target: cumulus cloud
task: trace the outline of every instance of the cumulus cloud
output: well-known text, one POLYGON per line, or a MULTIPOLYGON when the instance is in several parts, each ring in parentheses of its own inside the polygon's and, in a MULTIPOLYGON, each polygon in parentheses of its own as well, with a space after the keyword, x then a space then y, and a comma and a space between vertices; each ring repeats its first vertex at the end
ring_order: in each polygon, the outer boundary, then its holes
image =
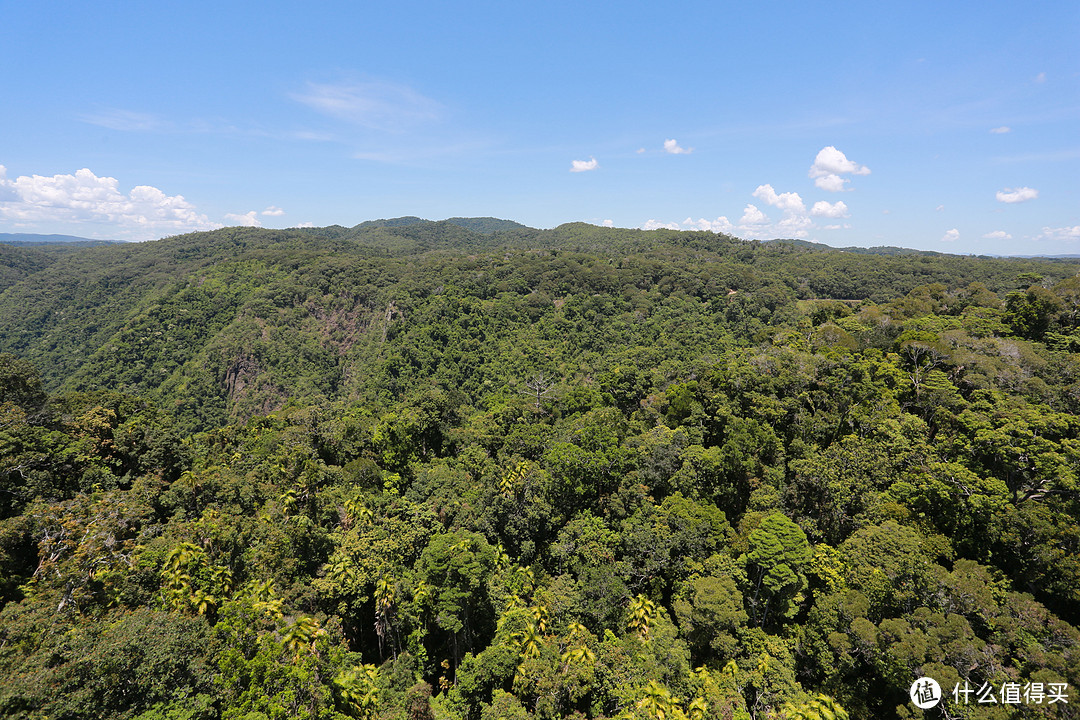
POLYGON ((230 213, 225 215, 225 219, 236 225, 250 227, 261 227, 261 223, 256 216, 258 212, 254 211, 250 211, 243 214, 234 214, 230 213))
POLYGON ((1080 241, 1080 225, 1070 227, 1052 228, 1044 227, 1041 234, 1036 238, 1039 240, 1065 241, 1080 241))
POLYGON ((650 230, 659 229, 708 231, 751 238, 786 237, 807 237, 809 228, 813 225, 812 219, 804 213, 798 214, 787 214, 777 222, 773 222, 761 209, 752 204, 747 204, 738 222, 734 223, 725 216, 720 216, 713 220, 703 218, 695 219, 688 217, 681 222, 663 222, 652 218, 642 225, 643 229, 650 230))
POLYGON ((1012 235, 1004 231, 995 231, 984 234, 982 238, 986 239, 999 240, 1008 240, 1012 239, 1012 235))
POLYGON ((665 151, 670 154, 690 154, 693 150, 693 148, 684 148, 678 145, 677 141, 674 139, 668 139, 664 141, 663 146, 665 151))
POLYGON ((679 224, 674 222, 665 223, 651 218, 642 225, 642 229, 647 230, 665 229, 676 230, 680 230, 681 228, 679 224))
POLYGON ((844 174, 867 175, 871 172, 868 168, 848 159, 844 153, 833 146, 825 146, 817 155, 813 164, 811 177, 816 177, 826 174, 844 174))
MULTIPOLYGON (((794 192, 777 193, 769 183, 757 187, 752 195, 769 205, 781 209, 785 215, 769 230, 776 235, 786 237, 806 237, 813 223, 799 194, 794 192)), ((827 203, 820 202, 815 205, 816 215, 825 212, 841 212, 841 215, 828 215, 832 217, 841 217, 846 215, 846 207, 842 202, 833 207, 827 203)), ((750 219, 755 222, 743 222, 742 225, 761 225, 756 216, 761 213, 755 207, 753 212, 748 219, 744 212, 744 220, 750 219)))
POLYGON ((0 164, 0 202, 9 202, 18 200, 18 196, 14 189, 14 184, 7 181, 6 178, 6 167, 0 164))
POLYGON ((953 229, 947 230, 941 239, 942 242, 952 242, 957 240, 960 236, 958 229, 953 229))
POLYGON ((316 225, 312 222, 308 221, 306 222, 302 222, 295 225, 292 227, 299 228, 312 228, 316 225))
POLYGON ((573 160, 571 165, 570 172, 585 172, 594 170, 598 168, 598 162, 593 156, 588 161, 580 160, 573 160))
POLYGON ((1005 134, 1011 132, 1011 128, 1007 126, 1001 126, 993 128, 988 132, 994 134, 1005 134))
POLYGON ((709 231, 716 233, 732 234, 740 228, 731 223, 727 217, 721 216, 714 220, 702 218, 695 220, 691 217, 687 217, 682 223, 674 222, 662 222, 652 218, 642 225, 642 229, 649 230, 661 229, 709 231))
POLYGON ((823 190, 830 192, 840 192, 844 191, 847 180, 835 174, 827 174, 815 179, 815 186, 823 190))
POLYGON ((261 212, 261 215, 268 216, 281 216, 285 214, 285 211, 281 208, 274 206, 270 206, 261 212))
POLYGON ((825 201, 816 201, 811 209, 811 215, 818 217, 833 218, 844 218, 849 216, 848 208, 842 200, 831 204, 825 201))
POLYGON ((769 221, 767 216, 753 204, 747 204, 740 219, 739 224, 745 226, 755 226, 767 224, 769 221))
MULTIPOLYGON (((738 220, 734 222, 724 215, 715 220, 687 218, 681 223, 650 220, 642 227, 646 229, 665 228, 688 230, 704 230, 750 238, 762 239, 772 237, 808 238, 815 225, 814 217, 837 219, 849 217, 849 209, 843 201, 832 203, 818 200, 808 212, 805 202, 797 192, 778 193, 771 184, 761 184, 753 191, 752 197, 771 207, 779 208, 783 212, 780 219, 771 218, 763 209, 752 203, 746 204, 738 220)), ((833 224, 825 228, 833 230, 850 228, 845 224, 833 224)))
POLYGON ((684 229, 693 229, 706 231, 710 231, 716 233, 732 234, 736 229, 734 225, 725 216, 721 216, 712 221, 702 218, 695 221, 688 217, 683 224, 684 229))
POLYGON ((20 176, 8 181, 5 168, 0 165, 0 218, 22 224, 47 223, 111 223, 116 235, 136 239, 147 239, 164 234, 213 229, 221 226, 211 221, 181 195, 169 196, 156 187, 144 185, 134 187, 126 194, 120 191, 118 179, 97 176, 86 167, 70 174, 20 176))
POLYGON ((614 221, 610 219, 606 219, 602 222, 602 226, 607 227, 614 227, 614 221))
POLYGON ((399 132, 407 127, 438 120, 442 109, 440 104, 406 86, 387 82, 345 82, 341 83, 308 83, 306 91, 292 94, 292 99, 305 105, 322 114, 359 126, 380 131, 399 132))
POLYGON ((757 187, 752 196, 765 202, 769 205, 777 207, 787 212, 805 212, 805 206, 799 194, 794 192, 788 192, 777 194, 770 184, 765 184, 757 187))
POLYGON ((1018 188, 1006 188, 996 193, 996 199, 1000 202, 1012 204, 1019 203, 1038 198, 1038 190, 1027 187, 1020 187, 1018 188))
POLYGON ((805 237, 809 228, 813 226, 813 221, 808 217, 804 215, 788 215, 780 220, 777 224, 778 235, 785 237, 791 237, 796 238, 805 237))
POLYGON ((869 168, 848 159, 845 154, 833 146, 825 146, 817 155, 809 171, 809 177, 815 180, 815 186, 826 191, 837 192, 844 190, 848 179, 842 175, 867 175, 871 172, 869 168))

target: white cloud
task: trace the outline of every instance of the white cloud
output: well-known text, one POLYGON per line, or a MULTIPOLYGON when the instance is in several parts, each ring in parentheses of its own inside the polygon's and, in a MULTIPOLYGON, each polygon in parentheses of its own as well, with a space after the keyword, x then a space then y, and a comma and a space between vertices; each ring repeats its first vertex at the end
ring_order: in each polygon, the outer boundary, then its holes
MULTIPOLYGON (((806 237, 808 229, 813 226, 813 221, 808 214, 804 202, 798 193, 788 192, 778 194, 770 184, 757 186, 752 196, 782 210, 785 217, 767 230, 777 236, 788 237, 806 237)), ((769 221, 755 206, 749 205, 740 224, 752 226, 751 233, 761 233, 765 228, 757 227, 769 221)), ((829 208, 832 212, 833 207, 826 203, 818 203, 817 209, 829 208)), ((846 213, 846 205, 838 202, 837 207, 846 213)))
POLYGON ((1058 228, 1043 227, 1041 234, 1036 238, 1039 240, 1064 241, 1080 241, 1080 225, 1075 226, 1058 228))
POLYGON ((18 195, 14 189, 14 185, 6 180, 6 167, 0 164, 0 203, 18 201, 18 195))
POLYGON ((663 223, 655 219, 651 219, 642 224, 642 229, 647 230, 665 229, 676 230, 681 230, 679 223, 663 223))
POLYGON ((589 161, 577 160, 572 161, 570 172, 583 172, 595 170, 598 166, 598 162, 594 157, 590 157, 589 161))
POLYGON ((825 146, 817 155, 813 164, 811 178, 826 174, 844 174, 867 175, 871 172, 868 168, 848 159, 844 153, 833 146, 825 146))
POLYGON ((1002 126, 998 127, 992 128, 989 132, 993 134, 1005 134, 1011 132, 1011 128, 1007 126, 1002 126))
POLYGON ((262 215, 267 216, 281 216, 285 214, 284 210, 278 207, 274 206, 270 206, 261 212, 262 215))
POLYGON ((724 216, 720 216, 716 220, 712 221, 702 218, 695 221, 688 217, 683 224, 684 229, 693 229, 706 231, 710 231, 716 233, 732 234, 736 229, 734 225, 724 216))
POLYGON ((1046 72, 1041 72, 1034 78, 1034 82, 1041 84, 1046 82, 1046 72))
POLYGON ((957 240, 960 236, 959 230, 954 228, 947 231, 946 232, 941 239, 942 242, 952 242, 957 240))
POLYGON ((674 154, 689 154, 693 152, 693 148, 686 148, 680 147, 675 139, 666 139, 663 144, 664 149, 667 153, 674 154))
POLYGON ((638 154, 642 154, 646 152, 646 150, 643 146, 642 148, 640 148, 635 152, 638 154))
POLYGON ((787 212, 805 212, 805 206, 801 198, 798 193, 786 192, 778 195, 770 184, 765 184, 757 187, 752 196, 765 202, 769 205, 777 207, 787 212))
POLYGON ((0 219, 23 223, 108 223, 115 226, 109 230, 114 235, 131 239, 148 239, 165 234, 214 229, 221 226, 211 221, 180 195, 169 196, 156 187, 143 185, 134 187, 128 194, 120 192, 118 180, 110 177, 99 177, 86 168, 70 174, 20 176, 12 180, 6 179, 6 169, 0 166, 0 219))
POLYGON ((832 224, 823 226, 823 230, 833 230, 850 229, 852 225, 848 224, 832 224))
POLYGON ((934 209, 938 212, 942 212, 944 210, 944 206, 943 204, 940 204, 934 209))
POLYGON ((754 226, 763 225, 769 222, 768 217, 753 204, 748 204, 744 209, 742 217, 740 219, 739 224, 745 226, 754 226))
POLYGON ((1012 239, 1012 235, 1004 231, 994 231, 985 234, 981 237, 985 239, 1002 240, 1008 240, 1012 239))
POLYGON ((780 220, 777 224, 778 234, 784 237, 805 237, 809 228, 813 225, 812 219, 804 215, 789 215, 780 220))
POLYGON ((1027 187, 1020 187, 1018 188, 1006 188, 996 193, 996 199, 1000 202, 1012 204, 1023 202, 1034 199, 1038 197, 1038 190, 1027 187))
POLYGON ((844 218, 849 216, 848 208, 842 200, 831 204, 825 201, 816 201, 811 210, 811 215, 818 217, 834 218, 844 218))
POLYGON ((606 219, 602 222, 602 226, 607 227, 614 227, 614 221, 610 219, 606 219))
POLYGON ((729 221, 727 217, 721 216, 713 221, 702 218, 695 221, 692 217, 687 217, 682 223, 672 222, 665 223, 651 218, 641 228, 647 230, 662 229, 709 231, 716 233, 732 234, 739 229, 729 221))
POLYGON ((307 222, 298 223, 292 227, 299 228, 311 228, 315 227, 315 223, 309 221, 307 222))
POLYGON ((400 132, 408 126, 430 122, 438 119, 443 108, 440 104, 406 86, 387 82, 347 82, 335 84, 308 83, 306 92, 292 94, 293 99, 325 115, 370 129, 391 132, 400 132))
POLYGON ((844 186, 847 181, 836 174, 826 174, 815 179, 815 186, 823 190, 830 192, 840 192, 844 190, 844 186))
MULTIPOLYGON (((714 220, 687 218, 680 223, 666 223, 656 220, 649 220, 643 227, 648 230, 661 227, 686 230, 702 230, 760 239, 774 237, 807 238, 815 225, 812 217, 820 217, 836 219, 849 217, 849 209, 843 201, 832 203, 818 200, 809 213, 803 200, 798 193, 792 192, 777 193, 772 184, 761 184, 753 191, 752 196, 767 205, 782 210, 783 216, 778 220, 774 220, 755 204, 746 204, 737 222, 732 222, 727 216, 721 216, 714 220)), ((827 229, 840 229, 848 227, 847 225, 832 225, 827 229)))
POLYGON ((250 227, 261 227, 261 222, 256 218, 257 212, 255 211, 249 211, 248 213, 240 214, 234 214, 230 213, 225 215, 225 219, 236 225, 250 227))
POLYGON ((680 222, 663 222, 652 219, 643 224, 642 228, 648 230, 659 229, 708 231, 750 238, 789 237, 808 237, 807 231, 813 224, 812 219, 804 213, 798 214, 787 213, 780 221, 773 223, 768 216, 753 204, 747 204, 737 224, 733 223, 725 215, 712 220, 701 218, 694 220, 691 216, 680 222))
POLYGON ((814 162, 809 171, 809 177, 815 180, 815 184, 818 188, 832 192, 843 191, 847 179, 840 176, 847 174, 856 175, 867 175, 871 172, 869 168, 848 159, 845 154, 833 146, 825 146, 817 155, 814 162))

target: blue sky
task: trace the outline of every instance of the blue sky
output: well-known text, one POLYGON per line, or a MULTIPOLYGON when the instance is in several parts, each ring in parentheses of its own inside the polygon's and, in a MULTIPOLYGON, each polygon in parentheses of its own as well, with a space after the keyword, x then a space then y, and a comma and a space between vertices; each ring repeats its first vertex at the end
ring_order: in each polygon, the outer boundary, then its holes
POLYGON ((961 253, 1080 253, 1080 2, 881 3, 550 2, 67 3, 62 14, 47 4, 0 0, 0 232, 36 232, 140 240, 226 225, 347 225, 382 217, 496 216, 543 228, 577 220, 626 227, 706 228, 747 238, 798 237, 835 245, 894 245, 961 253))

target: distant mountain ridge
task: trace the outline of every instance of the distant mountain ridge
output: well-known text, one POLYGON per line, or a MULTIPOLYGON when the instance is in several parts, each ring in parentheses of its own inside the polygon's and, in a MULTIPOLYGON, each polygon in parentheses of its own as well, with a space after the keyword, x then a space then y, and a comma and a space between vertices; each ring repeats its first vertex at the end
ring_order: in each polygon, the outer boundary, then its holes
POLYGON ((852 246, 840 247, 804 240, 779 238, 763 241, 763 243, 788 245, 811 250, 822 250, 846 252, 875 255, 917 255, 938 256, 944 253, 893 246, 878 246, 870 247, 852 246))
POLYGON ((92 239, 83 237, 58 234, 14 233, 0 233, 0 244, 27 245, 66 244, 91 245, 91 246, 116 244, 122 242, 115 240, 92 239))
POLYGON ((355 226, 354 230, 365 229, 375 227, 403 227, 432 222, 442 222, 454 225, 483 234, 520 230, 532 230, 533 228, 514 221, 490 217, 455 217, 446 219, 442 221, 432 221, 414 216, 406 216, 397 218, 372 220, 363 222, 355 226))
MULTIPOLYGON (((322 237, 354 237, 358 233, 379 229, 392 230, 428 226, 434 229, 441 225, 451 225, 482 235, 488 236, 500 233, 537 233, 538 229, 515 221, 487 216, 481 217, 453 217, 437 221, 430 220, 416 216, 403 216, 363 221, 352 227, 337 225, 309 229, 322 237)), ((895 246, 875 246, 871 247, 851 246, 841 247, 794 238, 775 238, 759 242, 774 246, 785 245, 813 251, 836 251, 869 255, 896 256, 940 256, 948 253, 895 246)), ((94 246, 128 244, 122 240, 96 239, 60 234, 16 233, 0 233, 0 244, 20 246, 94 246)), ((1032 259, 1073 260, 1080 258, 1080 254, 1003 254, 978 254, 982 257, 1032 259)), ((558 227, 588 226, 588 223, 571 222, 558 227)), ((617 228, 624 230, 634 230, 634 228, 617 228)))

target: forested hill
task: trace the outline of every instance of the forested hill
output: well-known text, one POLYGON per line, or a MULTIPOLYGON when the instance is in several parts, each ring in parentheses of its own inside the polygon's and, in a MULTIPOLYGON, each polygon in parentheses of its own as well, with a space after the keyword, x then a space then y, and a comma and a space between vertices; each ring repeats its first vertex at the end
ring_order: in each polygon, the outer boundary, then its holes
MULTIPOLYGON (((0 352, 13 352, 39 366, 47 389, 126 388, 184 404, 184 425, 193 430, 280 406, 287 400, 358 398, 381 392, 397 398, 407 385, 399 376, 448 371, 441 354, 456 356, 468 383, 509 381, 494 358, 521 333, 536 331, 535 322, 558 322, 581 305, 595 321, 581 336, 581 346, 598 352, 621 351, 620 333, 636 329, 626 340, 679 332, 627 319, 654 313, 657 305, 684 303, 689 317, 703 316, 706 327, 723 314, 723 336, 736 331, 738 343, 752 342, 765 327, 795 320, 808 301, 842 299, 844 312, 898 300, 917 287, 941 284, 945 289, 928 292, 961 294, 973 283, 980 283, 1001 302, 1010 291, 1053 285, 1075 274, 1077 266, 1066 262, 979 259, 955 256, 868 256, 788 245, 749 243, 714 233, 612 229, 576 223, 549 230, 473 231, 454 221, 431 222, 405 218, 355 226, 280 231, 239 227, 175 237, 156 242, 98 247, 54 257, 16 249, 0 252, 8 286, 0 296, 0 352), (430 347, 415 335, 430 332, 431 317, 455 302, 489 327, 475 359, 437 343, 430 347), (385 362, 407 362, 406 366, 387 374, 385 362)), ((947 311, 955 316, 968 301, 956 300, 947 311)), ((560 350, 560 363, 576 352, 572 345, 560 350)), ((889 307, 890 318, 908 312, 889 307)), ((840 311, 818 311, 818 319, 840 311)))
POLYGON ((283 231, 236 227, 151 242, 48 252, 0 245, 0 716, 13 718, 478 720, 908 718, 925 715, 908 701, 910 683, 924 674, 939 680, 952 718, 1077 717, 1080 695, 1080 279, 1076 262, 851 252, 695 232, 625 230, 574 223, 543 231, 492 219, 404 220, 283 231), (965 706, 950 694, 955 685, 1025 688, 1042 702, 965 706))
MULTIPOLYGON (((455 217, 442 221, 447 224, 459 226, 480 233, 487 234, 504 231, 530 230, 528 226, 513 221, 489 217, 455 217)), ((413 216, 369 221, 361 222, 356 229, 364 229, 372 227, 400 227, 428 223, 429 221, 413 216)))

